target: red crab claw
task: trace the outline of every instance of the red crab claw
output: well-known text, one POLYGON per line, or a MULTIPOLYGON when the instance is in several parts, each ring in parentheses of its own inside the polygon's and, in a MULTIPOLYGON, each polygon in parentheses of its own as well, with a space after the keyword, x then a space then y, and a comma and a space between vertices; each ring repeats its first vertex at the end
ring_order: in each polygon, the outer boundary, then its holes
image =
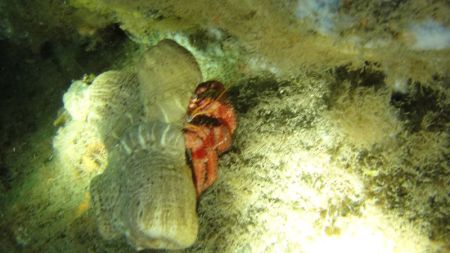
POLYGON ((199 198, 200 194, 213 184, 217 177, 217 173, 218 153, 216 149, 214 129, 207 127, 190 124, 187 124, 184 129, 184 134, 187 157, 193 172, 194 186, 195 184, 197 198, 199 198))

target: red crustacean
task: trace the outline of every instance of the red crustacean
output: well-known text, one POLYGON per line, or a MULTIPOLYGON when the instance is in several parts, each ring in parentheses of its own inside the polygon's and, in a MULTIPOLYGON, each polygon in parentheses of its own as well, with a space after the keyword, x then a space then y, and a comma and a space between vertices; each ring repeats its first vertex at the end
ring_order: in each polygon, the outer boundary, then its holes
POLYGON ((232 143, 232 137, 237 125, 236 116, 233 107, 229 102, 226 95, 226 91, 222 83, 215 81, 208 81, 199 84, 189 102, 186 121, 183 129, 187 156, 192 168, 195 187, 196 188, 197 198, 216 180, 217 174, 218 156, 229 149, 232 143))

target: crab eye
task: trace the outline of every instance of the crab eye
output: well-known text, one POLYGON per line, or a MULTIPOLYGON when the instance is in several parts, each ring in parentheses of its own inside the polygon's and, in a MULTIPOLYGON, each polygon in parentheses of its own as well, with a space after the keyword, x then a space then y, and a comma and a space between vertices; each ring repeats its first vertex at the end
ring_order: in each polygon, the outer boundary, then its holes
POLYGON ((209 98, 215 99, 216 98, 224 91, 224 85, 217 81, 212 80, 214 81, 209 81, 201 83, 198 85, 195 91, 196 98, 200 101, 209 98))
POLYGON ((203 94, 205 92, 210 88, 204 84, 206 83, 203 83, 201 84, 196 88, 195 93, 197 95, 203 94))

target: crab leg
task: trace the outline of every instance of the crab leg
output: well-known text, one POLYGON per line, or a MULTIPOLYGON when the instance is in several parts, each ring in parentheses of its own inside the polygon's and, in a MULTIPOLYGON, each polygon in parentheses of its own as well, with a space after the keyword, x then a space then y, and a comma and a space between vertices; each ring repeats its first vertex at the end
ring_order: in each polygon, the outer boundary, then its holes
POLYGON ((217 178, 218 155, 215 150, 209 150, 207 153, 207 157, 206 176, 206 180, 203 186, 203 187, 202 191, 206 190, 208 187, 212 185, 217 178))
POLYGON ((196 195, 198 199, 201 193, 205 188, 204 189, 204 184, 207 172, 206 171, 204 167, 206 166, 206 161, 202 159, 193 159, 193 170, 194 182, 196 190, 196 195))

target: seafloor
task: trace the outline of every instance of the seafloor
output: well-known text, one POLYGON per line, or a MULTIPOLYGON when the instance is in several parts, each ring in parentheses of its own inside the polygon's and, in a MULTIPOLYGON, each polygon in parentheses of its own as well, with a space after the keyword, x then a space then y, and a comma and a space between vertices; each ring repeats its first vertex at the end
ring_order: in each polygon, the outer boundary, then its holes
POLYGON ((200 224, 198 239, 194 245, 182 252, 450 252, 449 83, 450 51, 450 8, 447 1, 398 0, 394 1, 331 0, 247 1, 128 1, 124 0, 18 1, 0 1, 0 252, 135 252, 123 236, 113 241, 104 240, 98 233, 95 213, 92 209, 89 184, 92 177, 103 172, 102 150, 81 145, 90 141, 88 132, 77 145, 67 142, 67 148, 55 137, 71 131, 68 126, 71 121, 62 97, 76 79, 89 85, 95 77, 108 70, 132 70, 143 51, 163 39, 175 40, 190 51, 199 63, 204 80, 216 79, 224 83, 238 117, 238 126, 231 149, 220 158, 218 181, 202 195, 197 208, 200 224))

